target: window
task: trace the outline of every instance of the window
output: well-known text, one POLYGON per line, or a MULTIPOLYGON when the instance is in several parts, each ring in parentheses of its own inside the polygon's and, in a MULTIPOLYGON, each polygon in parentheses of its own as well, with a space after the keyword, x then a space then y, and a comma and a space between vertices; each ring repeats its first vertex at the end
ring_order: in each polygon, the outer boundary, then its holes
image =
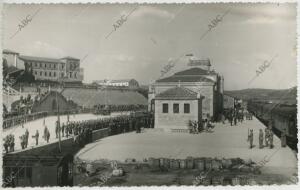
POLYGON ((49 77, 51 77, 51 72, 49 72, 49 77))
POLYGON ((56 64, 54 64, 54 69, 56 69, 56 64))
POLYGON ((54 72, 54 77, 56 77, 56 72, 54 72))
POLYGON ((42 71, 40 71, 40 76, 42 76, 42 71))
POLYGON ((37 67, 37 63, 35 63, 35 67, 37 67))
POLYGON ((190 113, 190 104, 185 103, 184 106, 184 113, 190 113))
POLYGON ((47 76, 47 72, 45 72, 45 76, 47 76))
POLYGON ((168 113, 168 105, 169 104, 165 103, 163 105, 163 113, 168 113))
POLYGON ((37 71, 35 71, 35 75, 37 75, 37 71))
POLYGON ((173 106, 173 113, 179 113, 179 104, 178 103, 174 103, 173 106))
POLYGON ((74 76, 76 79, 77 77, 77 73, 75 71, 74 76))
POLYGON ((40 62, 39 65, 40 69, 42 66, 42 64, 40 62))

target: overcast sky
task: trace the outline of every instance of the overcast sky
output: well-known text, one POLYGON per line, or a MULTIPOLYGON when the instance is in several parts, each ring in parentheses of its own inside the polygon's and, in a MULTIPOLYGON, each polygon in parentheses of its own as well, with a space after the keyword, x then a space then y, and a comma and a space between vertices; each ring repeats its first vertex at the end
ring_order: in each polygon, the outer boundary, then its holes
MULTIPOLYGON (((184 54, 190 53, 199 58, 210 58, 213 69, 225 77, 225 90, 231 90, 251 88, 289 88, 296 85, 296 4, 219 4, 195 4, 185 5, 181 4, 157 5, 87 5, 4 5, 3 22, 4 31, 3 47, 18 52, 22 55, 42 56, 56 58, 70 56, 82 59, 81 65, 84 69, 84 83, 107 78, 112 79, 136 78, 141 84, 149 84, 150 81, 158 79, 164 66, 184 54), (13 34, 18 30, 18 26, 27 15, 32 15, 40 8, 42 8, 26 26, 12 38, 13 34), (208 26, 214 18, 225 13, 230 10, 218 24, 200 40, 202 35, 208 30, 208 26), (123 24, 107 38, 106 37, 113 29, 113 24, 124 15, 128 15, 135 8, 136 8, 123 24), (266 61, 270 60, 277 55, 269 67, 250 83, 259 67, 266 61)), ((187 68, 188 57, 182 57, 166 76, 187 68)))

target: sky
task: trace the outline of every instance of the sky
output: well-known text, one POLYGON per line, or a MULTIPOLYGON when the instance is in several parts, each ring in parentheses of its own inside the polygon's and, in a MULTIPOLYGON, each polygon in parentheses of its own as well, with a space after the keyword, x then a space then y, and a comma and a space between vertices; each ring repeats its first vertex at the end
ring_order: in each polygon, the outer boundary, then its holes
POLYGON ((296 3, 271 4, 263 3, 218 3, 216 4, 78 4, 68 5, 61 4, 19 5, 7 4, 3 6, 3 48, 16 51, 23 55, 57 58, 69 56, 81 59, 81 66, 84 70, 84 82, 90 82, 103 79, 121 79, 134 78, 141 84, 148 84, 160 78, 161 70, 169 63, 173 63, 176 59, 175 65, 164 77, 170 76, 176 72, 190 68, 187 64, 189 57, 183 55, 193 54, 194 58, 205 59, 211 59, 212 69, 224 76, 225 90, 235 90, 251 88, 286 89, 297 85, 296 69, 296 3), (36 14, 19 32, 19 26, 26 17, 36 14), (226 12, 228 13, 209 31, 208 30, 214 19, 219 18, 226 12), (119 27, 114 30, 117 21, 127 16, 126 20, 121 23, 119 27), (258 76, 256 75, 259 68, 267 62, 269 66, 264 68, 258 76))

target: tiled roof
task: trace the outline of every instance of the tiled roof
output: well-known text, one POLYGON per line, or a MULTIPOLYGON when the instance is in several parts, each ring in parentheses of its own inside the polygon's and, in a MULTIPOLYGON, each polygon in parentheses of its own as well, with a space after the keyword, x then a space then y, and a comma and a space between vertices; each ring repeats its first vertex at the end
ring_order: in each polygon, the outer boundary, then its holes
POLYGON ((197 93, 189 89, 182 87, 176 87, 167 90, 155 96, 155 99, 166 100, 174 99, 179 100, 186 100, 197 99, 197 93))
POLYGON ((211 66, 210 60, 208 59, 204 60, 194 59, 190 59, 189 61, 189 65, 194 66, 198 66, 202 65, 207 66, 211 66))
POLYGON ((77 58, 73 58, 75 57, 66 56, 68 57, 64 57, 60 59, 67 59, 80 60, 77 58))
POLYGON ((174 75, 190 75, 188 76, 193 75, 202 75, 215 74, 215 72, 214 71, 210 71, 195 67, 190 69, 189 69, 175 73, 174 75))
POLYGON ((49 58, 41 57, 25 56, 20 56, 18 57, 22 60, 31 61, 46 62, 57 63, 62 63, 60 59, 49 58))
POLYGON ((206 78, 202 76, 194 76, 196 75, 186 76, 175 75, 165 78, 157 80, 156 82, 213 82, 213 80, 206 78))
POLYGON ((115 80, 114 80, 109 81, 113 83, 124 82, 130 82, 131 80, 135 80, 133 79, 117 79, 115 80))
POLYGON ((19 54, 19 53, 11 50, 5 49, 3 49, 3 53, 10 54, 19 54))

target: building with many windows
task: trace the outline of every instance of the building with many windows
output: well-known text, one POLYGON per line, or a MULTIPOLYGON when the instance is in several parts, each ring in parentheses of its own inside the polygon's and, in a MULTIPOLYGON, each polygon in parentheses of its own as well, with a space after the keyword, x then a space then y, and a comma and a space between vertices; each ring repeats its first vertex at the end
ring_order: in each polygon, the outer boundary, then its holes
POLYGON ((39 57, 29 56, 20 55, 19 53, 8 50, 3 50, 3 58, 9 63, 7 64, 13 65, 20 69, 24 69, 26 73, 31 73, 35 78, 35 80, 60 81, 69 82, 82 82, 83 78, 83 70, 80 66, 80 60, 72 57, 54 58, 39 57))

